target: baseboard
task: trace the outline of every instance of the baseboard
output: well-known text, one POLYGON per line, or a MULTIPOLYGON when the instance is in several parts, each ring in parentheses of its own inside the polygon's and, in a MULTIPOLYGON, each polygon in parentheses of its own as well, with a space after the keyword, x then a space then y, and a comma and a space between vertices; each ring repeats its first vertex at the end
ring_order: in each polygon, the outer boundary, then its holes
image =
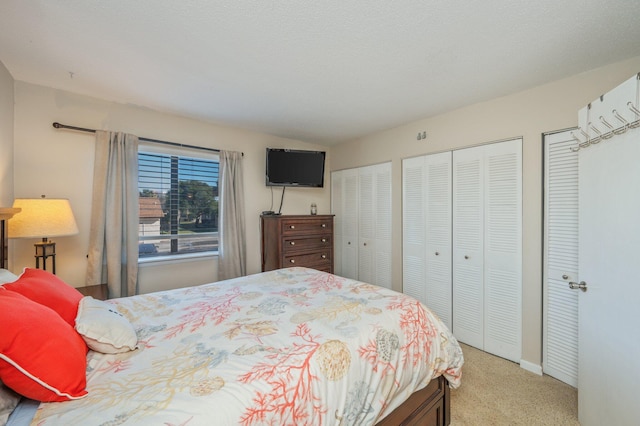
POLYGON ((521 360, 520 363, 521 368, 538 375, 540 376, 543 374, 542 367, 539 365, 529 362, 525 360, 521 360))

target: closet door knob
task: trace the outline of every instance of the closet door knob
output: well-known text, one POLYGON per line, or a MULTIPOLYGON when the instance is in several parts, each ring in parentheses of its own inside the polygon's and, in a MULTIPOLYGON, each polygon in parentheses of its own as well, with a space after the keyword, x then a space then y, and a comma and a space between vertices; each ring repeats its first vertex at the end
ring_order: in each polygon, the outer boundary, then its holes
POLYGON ((579 282, 581 283, 571 282, 568 283, 570 289, 579 289, 586 293, 587 289, 587 283, 583 281, 579 282))

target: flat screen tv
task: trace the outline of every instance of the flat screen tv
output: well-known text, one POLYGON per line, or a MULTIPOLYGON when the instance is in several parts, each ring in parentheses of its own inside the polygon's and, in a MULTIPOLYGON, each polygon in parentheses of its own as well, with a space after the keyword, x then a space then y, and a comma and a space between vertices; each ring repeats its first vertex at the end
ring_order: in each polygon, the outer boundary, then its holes
POLYGON ((323 187, 324 181, 324 175, 325 151, 314 151, 285 149, 267 148, 266 153, 266 186, 273 186, 316 187, 323 187))

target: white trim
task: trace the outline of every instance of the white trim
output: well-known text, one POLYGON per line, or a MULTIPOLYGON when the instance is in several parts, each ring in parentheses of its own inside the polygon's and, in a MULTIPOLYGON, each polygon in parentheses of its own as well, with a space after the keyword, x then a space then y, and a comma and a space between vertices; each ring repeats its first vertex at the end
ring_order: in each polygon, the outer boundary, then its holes
POLYGON ((138 263, 139 267, 150 264, 158 263, 162 263, 166 264, 171 263, 179 263, 187 261, 192 261, 201 260, 207 258, 213 259, 218 257, 218 251, 205 251, 207 252, 187 253, 183 254, 165 255, 156 256, 152 257, 140 258, 138 259, 138 263))
POLYGON ((525 360, 520 360, 520 367, 524 369, 537 375, 542 376, 543 374, 542 366, 537 364, 535 364, 525 360))
POLYGON ((161 154, 173 156, 180 156, 194 158, 202 158, 219 162, 219 153, 217 152, 210 151, 210 148, 205 147, 189 146, 180 145, 180 146, 161 144, 151 141, 139 140, 139 144, 138 153, 142 153, 161 154))

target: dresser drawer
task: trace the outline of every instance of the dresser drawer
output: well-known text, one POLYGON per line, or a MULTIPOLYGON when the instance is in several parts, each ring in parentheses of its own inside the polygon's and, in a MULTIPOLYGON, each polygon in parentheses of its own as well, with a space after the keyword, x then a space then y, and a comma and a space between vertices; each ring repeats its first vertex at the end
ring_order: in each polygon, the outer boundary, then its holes
POLYGON ((333 222, 334 221, 320 218, 316 219, 312 219, 301 220, 291 219, 281 220, 281 232, 282 236, 287 236, 309 234, 315 234, 319 233, 326 234, 333 234, 333 222))
POLYGON ((287 255, 301 252, 312 251, 319 251, 317 252, 326 251, 333 248, 332 236, 330 235, 321 235, 305 237, 283 237, 282 250, 287 255))
POLYGON ((321 267, 332 265, 332 250, 326 250, 313 253, 303 254, 295 254, 283 256, 283 267, 295 267, 293 266, 309 267, 317 269, 321 267))

